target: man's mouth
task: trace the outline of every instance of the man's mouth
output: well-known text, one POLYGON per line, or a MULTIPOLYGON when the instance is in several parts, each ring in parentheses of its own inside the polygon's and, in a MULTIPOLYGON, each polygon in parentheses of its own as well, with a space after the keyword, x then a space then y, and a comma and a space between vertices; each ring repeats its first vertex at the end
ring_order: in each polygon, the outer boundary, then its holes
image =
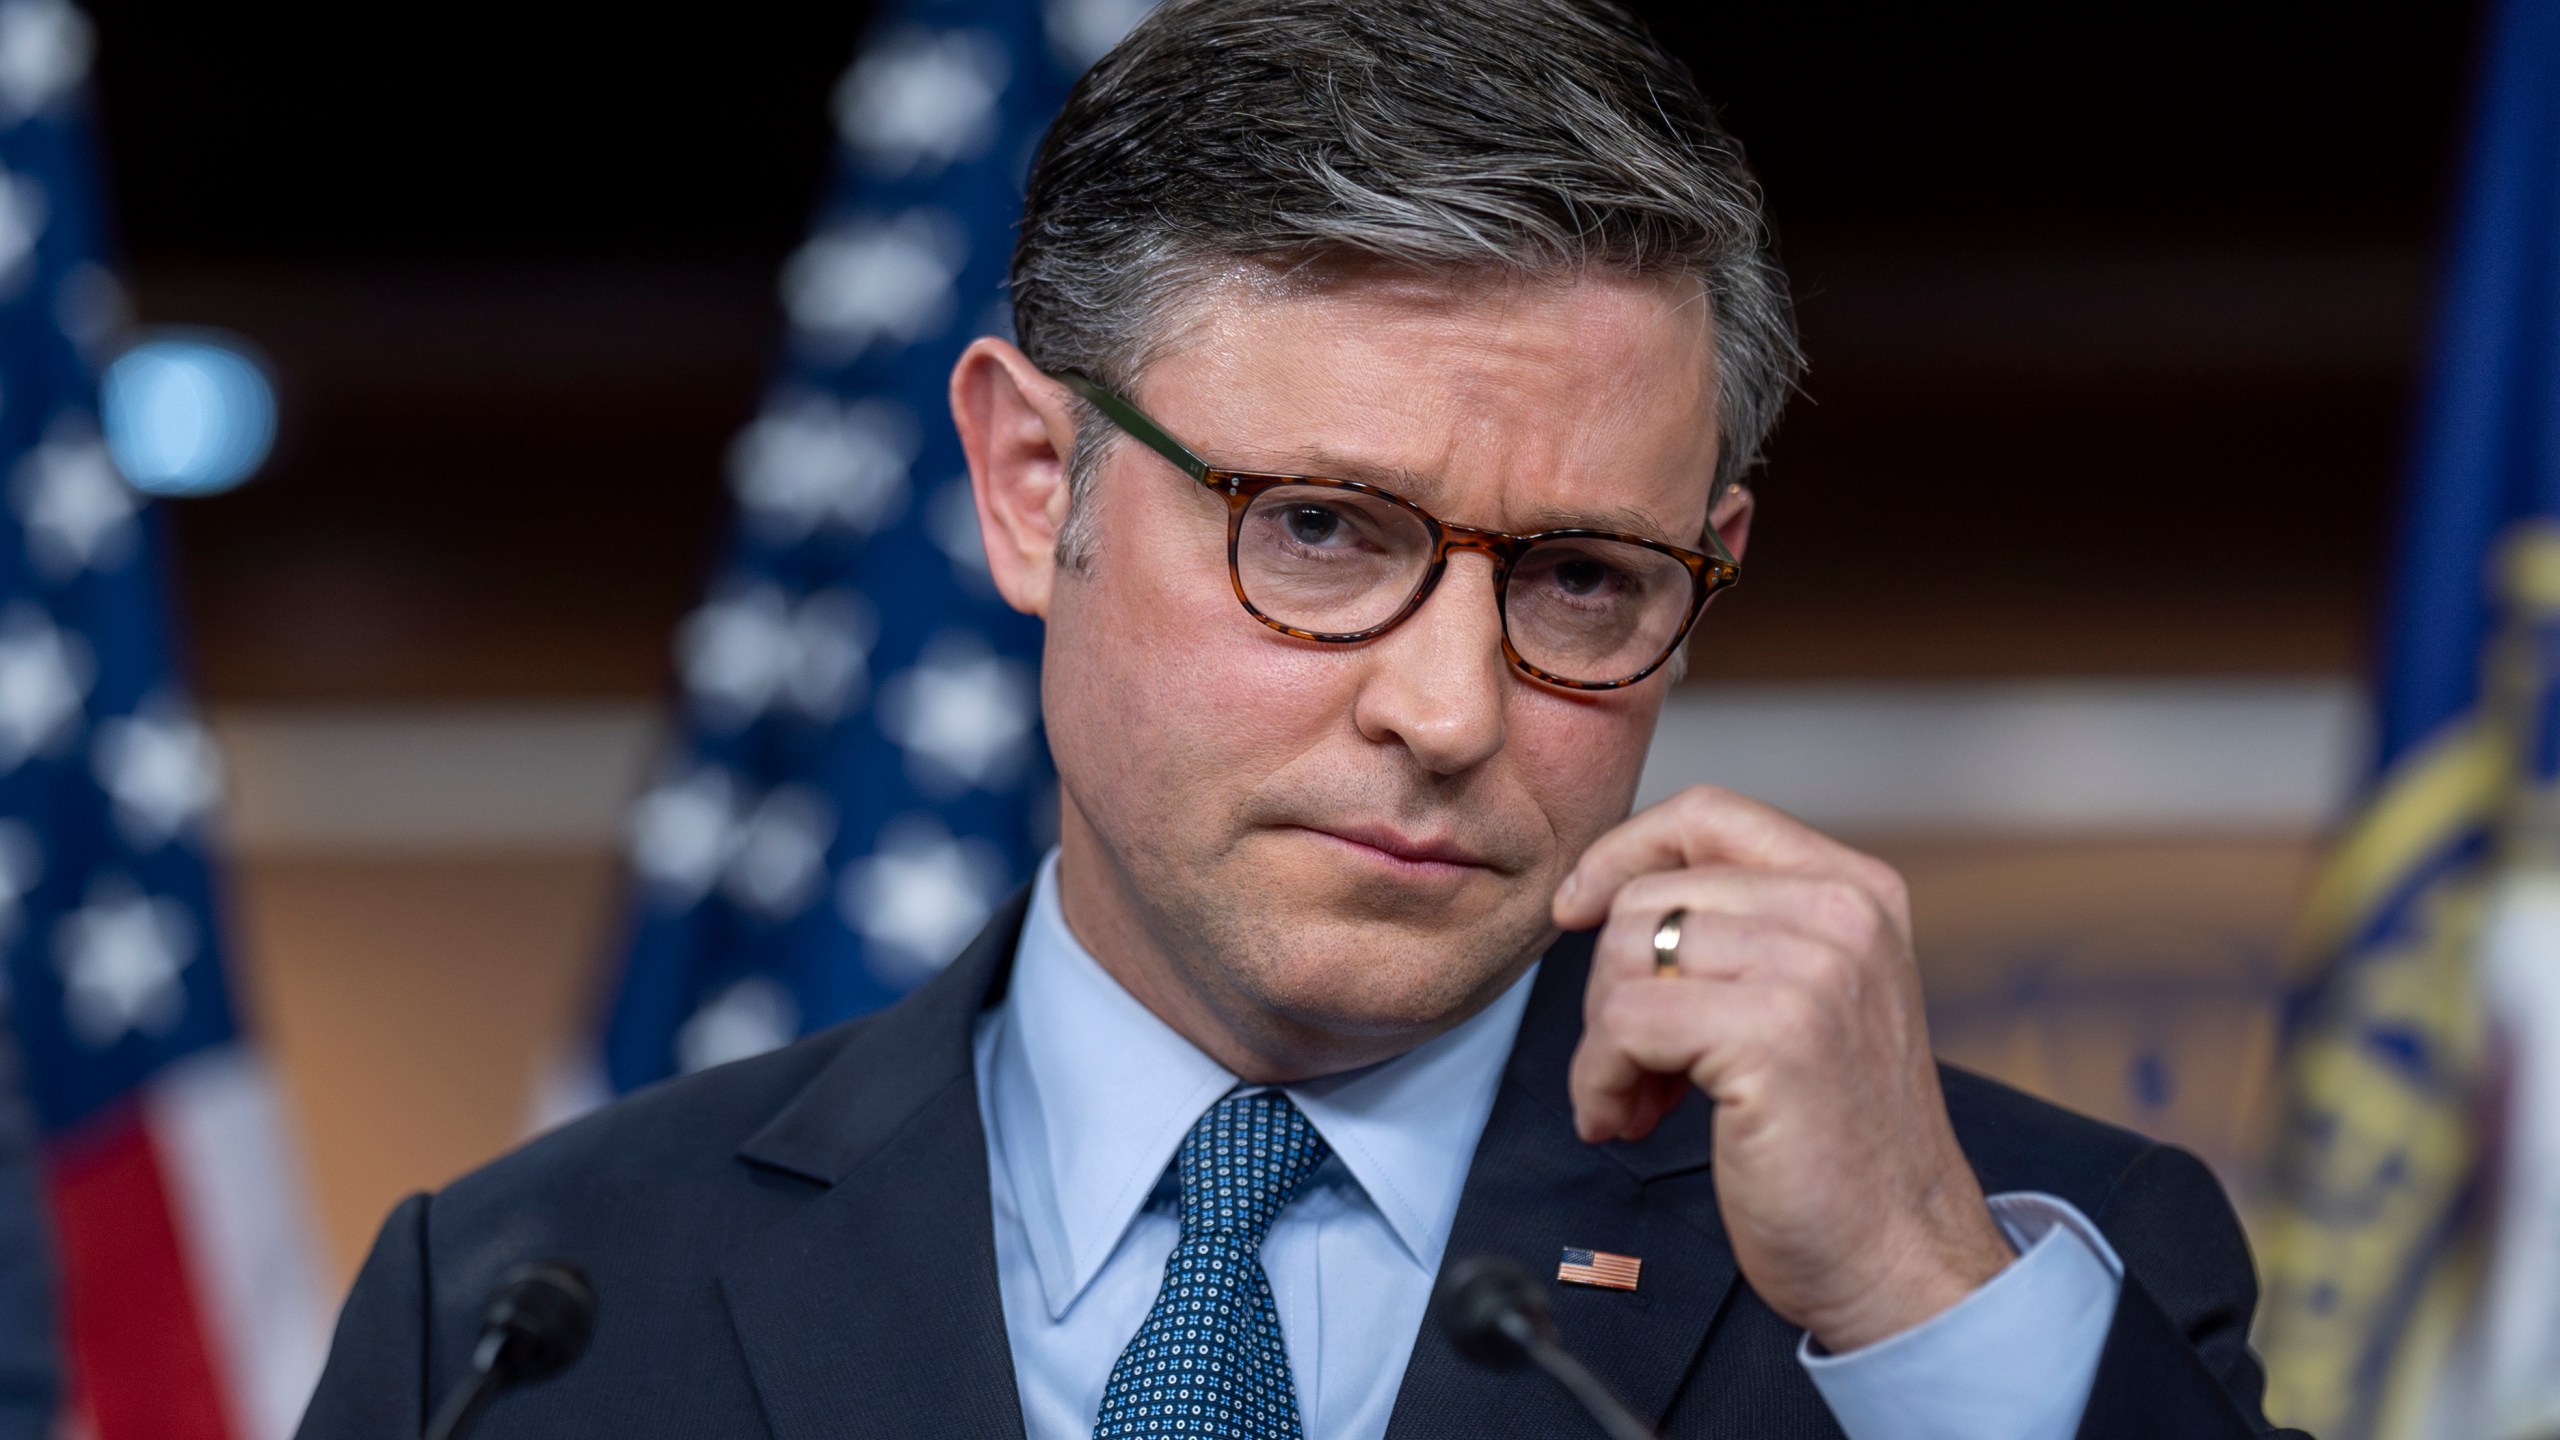
POLYGON ((1420 874, 1450 875, 1465 870, 1494 868, 1488 859, 1449 837, 1412 834, 1389 826, 1336 823, 1302 824, 1291 827, 1332 842, 1364 858, 1420 874))

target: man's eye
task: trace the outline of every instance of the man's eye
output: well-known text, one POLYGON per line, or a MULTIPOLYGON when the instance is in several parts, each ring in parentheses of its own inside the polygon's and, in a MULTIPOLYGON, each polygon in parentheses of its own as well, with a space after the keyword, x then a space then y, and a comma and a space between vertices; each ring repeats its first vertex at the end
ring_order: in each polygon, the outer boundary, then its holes
POLYGON ((1554 569, 1555 582, 1564 592, 1578 597, 1592 595, 1606 588, 1611 577, 1610 567, 1596 560, 1582 559, 1565 561, 1554 569))
POLYGON ((1321 544, 1334 538, 1341 527, 1341 516, 1333 510, 1324 506, 1303 505, 1292 507, 1283 514, 1283 522, 1291 539, 1303 544, 1321 544))

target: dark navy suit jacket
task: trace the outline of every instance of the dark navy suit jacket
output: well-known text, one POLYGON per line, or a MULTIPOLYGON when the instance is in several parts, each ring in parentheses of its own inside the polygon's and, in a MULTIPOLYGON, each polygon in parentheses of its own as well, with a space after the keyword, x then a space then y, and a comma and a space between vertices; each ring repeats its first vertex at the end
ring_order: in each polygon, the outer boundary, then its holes
MULTIPOLYGON (((481 1437, 752 1438, 1018 1437, 1023 1433, 998 1289, 983 1131, 972 1066, 972 1022, 1003 990, 1025 909, 1019 895, 948 970, 898 1006, 775 1052, 646 1090, 392 1213, 348 1300, 301 1440, 409 1440, 466 1367, 486 1294, 505 1267, 528 1258, 566 1258, 594 1279, 601 1310, 590 1351, 569 1373, 501 1400, 484 1414, 481 1437)), ((1572 1134, 1565 1071, 1579 1033, 1590 936, 1570 935, 1548 953, 1464 1191, 1448 1254, 1502 1253, 1542 1274, 1565 1244, 1643 1257, 1640 1291, 1555 1287, 1555 1313, 1567 1342, 1636 1411, 1673 1437, 1835 1437, 1840 1434, 1794 1356, 1799 1334, 1743 1284, 1719 1219, 1710 1168, 1711 1106, 1695 1094, 1644 1142, 1588 1147, 1572 1134)), ((2245 1343, 2256 1287, 2241 1228, 2214 1179, 2196 1158, 1948 1069, 1944 1086, 1957 1133, 1988 1191, 2051 1192, 2095 1219, 2130 1268, 2082 1430, 2083 1440, 2261 1436, 2261 1372, 2245 1343)), ((1473 1369, 1427 1324, 1404 1375, 1388 1439, 1593 1434, 1543 1378, 1473 1369)))

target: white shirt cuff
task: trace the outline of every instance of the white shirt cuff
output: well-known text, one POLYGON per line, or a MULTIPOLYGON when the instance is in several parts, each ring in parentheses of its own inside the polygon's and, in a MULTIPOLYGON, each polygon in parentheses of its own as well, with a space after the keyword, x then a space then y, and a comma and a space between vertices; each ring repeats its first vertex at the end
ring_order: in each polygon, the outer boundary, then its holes
POLYGON ((1807 1336, 1797 1356, 1849 1440, 2070 1440, 2078 1428, 2119 1299, 2124 1265, 2094 1224, 2070 1204, 2052 1196, 2021 1192, 1990 1197, 1989 1208, 2020 1257, 1972 1294, 1919 1326, 1839 1356, 1815 1354, 1807 1336))

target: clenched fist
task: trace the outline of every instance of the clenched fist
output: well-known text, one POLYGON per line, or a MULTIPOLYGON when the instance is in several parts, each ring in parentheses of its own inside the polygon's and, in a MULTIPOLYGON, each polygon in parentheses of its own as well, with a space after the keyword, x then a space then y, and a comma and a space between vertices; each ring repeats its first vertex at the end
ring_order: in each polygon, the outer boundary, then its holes
POLYGON ((1750 798, 1702 785, 1639 813, 1595 842, 1558 891, 1553 918, 1569 930, 1601 925, 1570 1084, 1579 1134, 1592 1143, 1647 1135, 1693 1084, 1713 1099, 1715 1192, 1743 1275, 1771 1307, 1834 1352, 1860 1348, 1918 1324, 1963 1299, 2014 1258, 1953 1135, 1928 1042, 1905 890, 1895 871, 1750 798), (1665 915, 1683 909, 1676 974, 1657 973, 1654 936, 1665 915))

